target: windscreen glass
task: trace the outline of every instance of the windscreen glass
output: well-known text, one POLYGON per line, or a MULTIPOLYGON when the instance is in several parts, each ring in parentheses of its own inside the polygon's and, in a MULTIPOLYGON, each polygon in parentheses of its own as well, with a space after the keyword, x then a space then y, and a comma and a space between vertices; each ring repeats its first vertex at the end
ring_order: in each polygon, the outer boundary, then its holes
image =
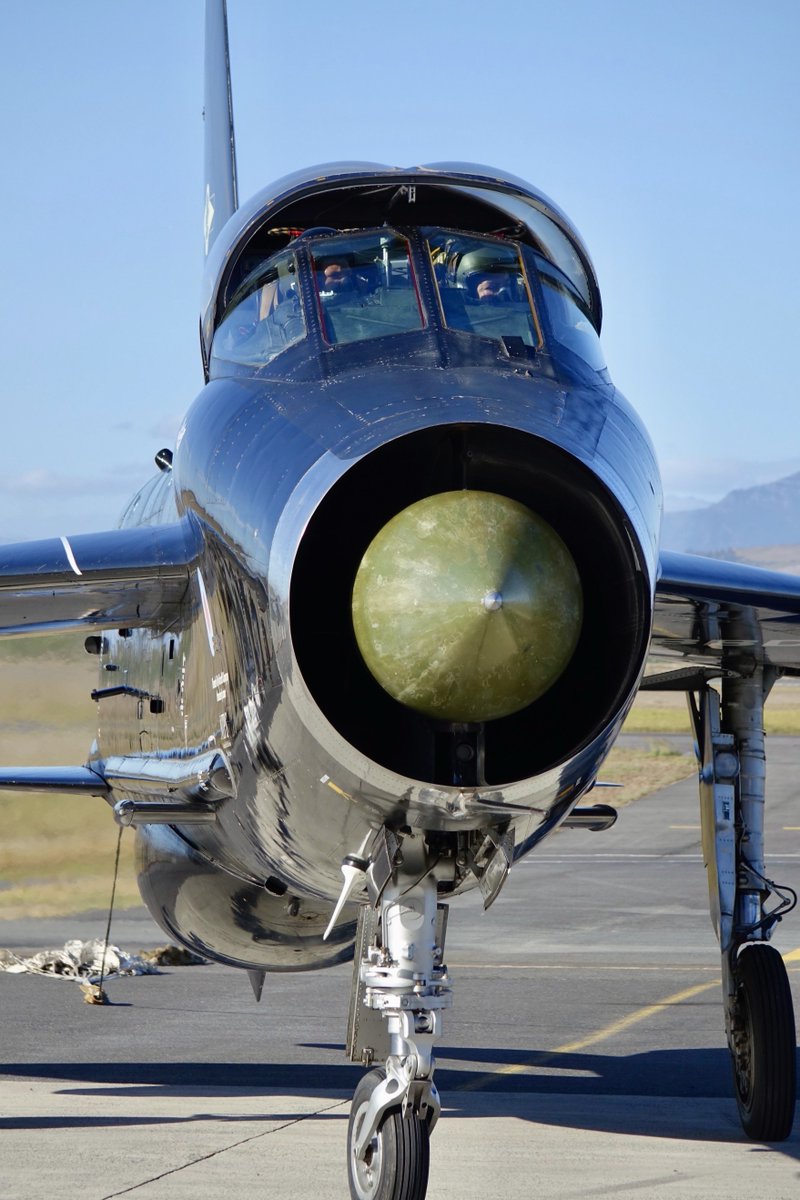
POLYGON ((329 237, 311 244, 313 267, 324 339, 331 345, 351 343, 421 329, 424 323, 407 241, 390 231, 372 231, 368 233, 329 237))
MULTIPOLYGON (((503 210, 529 228, 549 259, 563 272, 584 303, 591 309, 593 291, 586 265, 582 260, 574 243, 556 223, 530 199, 493 190, 470 187, 459 189, 466 194, 482 198, 494 206, 503 210)), ((599 314, 594 314, 593 324, 599 324, 599 314)))
POLYGON ((297 283, 295 258, 290 252, 284 252, 273 256, 250 271, 237 289, 215 334, 212 347, 212 359, 256 366, 268 363, 283 350, 305 337, 306 327, 297 283))
POLYGON ((550 335, 554 341, 576 354, 594 370, 601 370, 606 367, 600 340, 592 322, 586 304, 561 272, 540 255, 528 251, 529 257, 533 259, 541 285, 544 308, 550 335))
POLYGON ((450 328, 493 339, 519 339, 528 347, 539 347, 541 339, 524 267, 517 244, 494 238, 484 238, 443 230, 428 231, 428 246, 445 324, 450 328))

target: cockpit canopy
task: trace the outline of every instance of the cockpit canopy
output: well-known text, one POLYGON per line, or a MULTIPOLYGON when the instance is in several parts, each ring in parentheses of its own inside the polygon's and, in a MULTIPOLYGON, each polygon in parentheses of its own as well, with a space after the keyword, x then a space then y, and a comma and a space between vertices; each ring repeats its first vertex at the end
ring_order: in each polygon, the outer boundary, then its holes
POLYGON ((265 363, 308 337, 315 354, 334 346, 442 326, 481 337, 511 337, 532 348, 555 336, 545 310, 552 308, 565 337, 596 365, 599 351, 584 334, 601 331, 601 301, 594 270, 578 233, 554 203, 525 182, 487 167, 446 163, 405 169, 355 162, 312 168, 271 185, 234 213, 214 243, 207 259, 202 334, 205 363, 218 362, 265 363), (496 302, 507 305, 502 321, 490 320, 488 308, 478 309, 477 303, 492 292, 491 281, 470 281, 482 264, 496 267, 496 302), (343 272, 329 287, 313 273, 337 265, 343 272))
POLYGON ((232 278, 230 298, 212 343, 212 372, 224 373, 224 362, 258 369, 312 334, 320 350, 437 327, 501 343, 508 354, 535 353, 549 340, 569 349, 596 370, 604 365, 588 307, 561 270, 529 246, 511 237, 477 235, 439 227, 425 227, 406 231, 386 227, 348 232, 315 228, 294 236, 286 248, 263 258, 242 256, 239 282, 232 278))

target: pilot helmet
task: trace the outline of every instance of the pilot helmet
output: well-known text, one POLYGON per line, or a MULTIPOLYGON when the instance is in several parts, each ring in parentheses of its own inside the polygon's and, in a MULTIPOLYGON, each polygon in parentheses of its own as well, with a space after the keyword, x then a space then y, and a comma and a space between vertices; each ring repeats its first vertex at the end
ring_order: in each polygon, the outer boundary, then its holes
POLYGON ((458 264, 456 272, 456 279, 457 285, 467 290, 471 295, 475 295, 478 282, 488 274, 507 274, 514 269, 512 264, 505 257, 499 258, 497 252, 491 249, 479 249, 470 251, 463 255, 458 264))

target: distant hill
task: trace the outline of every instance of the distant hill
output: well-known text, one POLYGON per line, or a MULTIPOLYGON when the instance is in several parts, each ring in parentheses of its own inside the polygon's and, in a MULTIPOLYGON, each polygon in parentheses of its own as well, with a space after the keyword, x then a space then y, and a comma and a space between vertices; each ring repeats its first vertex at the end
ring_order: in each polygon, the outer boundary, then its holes
POLYGON ((739 561, 773 570, 800 575, 800 542, 794 544, 740 549, 727 556, 739 561))
MULTIPOLYGON (((718 554, 733 546, 743 552, 752 547, 781 547, 790 549, 800 543, 800 472, 771 483, 732 491, 719 502, 700 509, 665 513, 662 534, 662 546, 671 550, 704 554, 718 554)), ((744 559, 744 552, 737 556, 744 559)))
POLYGON ((696 497, 665 493, 664 498, 665 511, 672 512, 682 512, 702 509, 707 507, 714 502, 696 497))

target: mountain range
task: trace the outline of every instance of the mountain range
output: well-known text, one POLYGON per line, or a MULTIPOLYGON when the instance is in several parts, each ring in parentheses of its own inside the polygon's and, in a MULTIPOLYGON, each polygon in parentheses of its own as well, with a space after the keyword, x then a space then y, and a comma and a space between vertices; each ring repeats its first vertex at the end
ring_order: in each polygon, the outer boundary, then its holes
POLYGON ((763 556, 747 553, 755 547, 780 547, 789 553, 778 557, 800 559, 800 472, 770 483, 731 491, 720 501, 701 508, 663 514, 662 545, 667 549, 692 553, 730 556, 767 565, 763 556))

